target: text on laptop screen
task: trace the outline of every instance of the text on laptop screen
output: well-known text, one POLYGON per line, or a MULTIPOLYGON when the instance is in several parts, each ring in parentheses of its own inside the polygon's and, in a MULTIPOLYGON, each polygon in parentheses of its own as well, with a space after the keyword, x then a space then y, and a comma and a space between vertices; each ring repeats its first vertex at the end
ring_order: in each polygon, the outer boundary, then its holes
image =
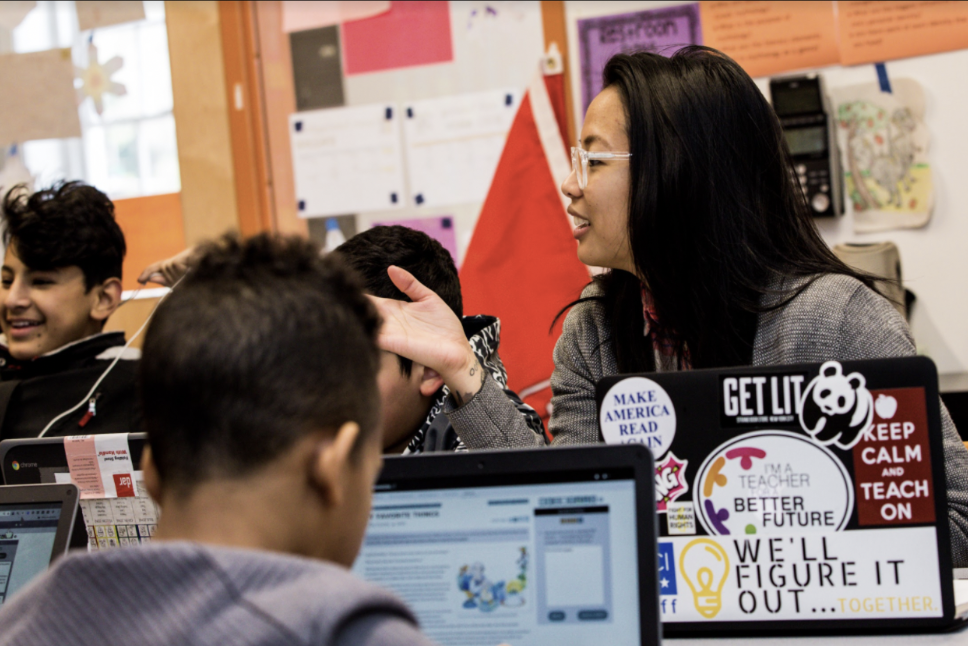
POLYGON ((23 587, 33 578, 47 569, 50 563, 62 507, 60 502, 46 503, 18 504, 0 505, 0 604, 23 587))
POLYGON ((407 602, 418 618, 425 633, 445 646, 511 643, 516 646, 602 643, 623 644, 639 643, 639 610, 636 545, 635 487, 630 474, 610 473, 583 474, 584 481, 473 487, 449 486, 452 482, 407 483, 407 489, 377 490, 364 544, 353 569, 359 576, 393 590, 407 602))

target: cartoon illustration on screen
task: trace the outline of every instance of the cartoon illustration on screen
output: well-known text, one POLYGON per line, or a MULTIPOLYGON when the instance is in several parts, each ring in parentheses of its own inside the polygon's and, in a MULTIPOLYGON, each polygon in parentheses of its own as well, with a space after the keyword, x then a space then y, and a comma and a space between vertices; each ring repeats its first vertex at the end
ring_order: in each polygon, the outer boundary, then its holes
POLYGON ((883 92, 877 84, 864 84, 830 90, 837 107, 836 113, 840 146, 844 159, 846 192, 853 207, 856 232, 867 232, 924 226, 930 217, 933 201, 932 173, 927 157, 929 135, 923 120, 925 103, 923 91, 918 83, 910 79, 894 79, 890 92, 883 92))
POLYGON ((873 399, 866 386, 865 376, 855 372, 844 376, 841 364, 835 361, 828 361, 821 366, 819 373, 808 385, 801 398, 799 421, 803 429, 822 445, 834 445, 847 451, 860 441, 861 434, 869 428, 873 420, 874 406, 873 399))
POLYGON ((491 612, 501 606, 515 608, 524 605, 525 600, 522 594, 527 585, 528 552, 526 547, 520 547, 516 562, 519 572, 516 577, 508 581, 501 580, 495 583, 488 579, 485 573, 485 567, 481 562, 476 562, 470 565, 464 565, 460 568, 457 579, 458 588, 466 594, 466 600, 462 604, 465 609, 472 609, 476 608, 483 612, 491 612))

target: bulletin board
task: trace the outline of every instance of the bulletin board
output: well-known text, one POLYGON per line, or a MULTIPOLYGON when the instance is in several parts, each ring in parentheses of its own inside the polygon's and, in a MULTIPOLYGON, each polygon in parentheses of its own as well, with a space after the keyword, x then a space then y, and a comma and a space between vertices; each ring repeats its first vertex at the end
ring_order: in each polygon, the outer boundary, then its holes
POLYGON ((968 220, 961 215, 968 200, 968 184, 962 181, 964 149, 968 148, 968 128, 962 115, 967 94, 959 81, 968 71, 968 6, 964 3, 926 3, 814 2, 600 2, 570 1, 565 3, 573 91, 572 98, 579 130, 584 109, 581 24, 594 27, 607 30, 614 49, 667 45, 675 41, 718 47, 742 63, 768 98, 769 77, 811 72, 822 73, 828 94, 851 86, 880 83, 874 62, 883 62, 887 79, 915 79, 924 91, 924 122, 931 136, 925 152, 932 170, 934 208, 930 221, 924 228, 855 233, 855 213, 849 199, 844 217, 816 221, 827 244, 893 241, 900 248, 904 285, 917 295, 910 322, 918 350, 936 361, 944 390, 947 375, 954 382, 968 371, 968 341, 964 321, 968 319, 968 300, 960 297, 964 290, 961 277, 968 275, 968 257, 963 252, 963 241, 968 238, 968 220), (608 18, 639 14, 638 21, 619 21, 622 26, 608 25, 608 18), (689 16, 698 17, 702 25, 698 33, 690 34, 689 16), (662 38, 672 28, 680 30, 681 36, 662 38))
MULTIPOLYGON (((299 162, 295 164, 297 207, 318 216, 308 219, 311 236, 325 243, 327 220, 334 218, 344 239, 377 224, 402 223, 428 230, 454 252, 458 266, 469 243, 507 131, 525 89, 536 73, 545 48, 540 1, 490 3, 472 2, 422 3, 367 3, 388 9, 373 16, 305 29, 298 27, 340 20, 339 16, 289 14, 283 2, 283 24, 290 32, 297 110, 289 122, 294 157, 300 154, 301 142, 316 138, 301 153, 318 157, 318 143, 330 133, 340 133, 348 142, 355 137, 333 119, 350 119, 358 129, 356 139, 374 131, 371 115, 385 124, 384 138, 373 143, 383 152, 353 151, 352 162, 316 169, 321 175, 300 178, 299 162), (334 207, 323 186, 330 182, 359 182, 380 196, 334 207), (374 168, 380 168, 378 187, 372 186, 374 168), (385 48, 363 47, 364 43, 385 42, 385 48), (343 117, 329 108, 345 109, 343 117)), ((334 149, 346 150, 343 143, 333 142, 334 149)))

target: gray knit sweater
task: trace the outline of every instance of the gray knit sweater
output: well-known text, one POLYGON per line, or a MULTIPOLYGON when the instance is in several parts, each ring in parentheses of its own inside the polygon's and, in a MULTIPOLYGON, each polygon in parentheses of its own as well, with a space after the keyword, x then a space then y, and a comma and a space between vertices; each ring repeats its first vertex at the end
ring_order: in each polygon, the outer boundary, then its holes
POLYGON ((157 645, 259 645, 434 646, 419 630, 411 613, 393 594, 360 580, 341 567, 320 561, 259 551, 167 542, 95 553, 68 556, 0 609, 0 646, 47 646, 54 644, 101 646, 106 644, 157 645))
MULTIPOLYGON (((888 301, 851 277, 832 274, 819 277, 794 300, 780 309, 760 315, 754 345, 752 366, 759 366, 911 356, 915 355, 915 344, 905 320, 888 301)), ((549 428, 556 445, 600 443, 595 397, 595 385, 600 378, 619 373, 602 308, 596 302, 584 302, 574 307, 565 319, 563 331, 554 351, 555 369, 551 379, 553 408, 549 428)), ((945 407, 941 405, 953 562, 956 567, 968 566, 968 454, 945 407)), ((470 449, 540 446, 542 439, 510 418, 486 422, 486 399, 498 396, 485 388, 468 405, 450 415, 473 415, 481 418, 462 425, 476 432, 460 435, 470 449)), ((770 286, 772 292, 798 286, 797 282, 779 283, 770 286)), ((601 292, 592 284, 582 293, 583 297, 594 296, 601 292)), ((768 307, 781 296, 767 296, 762 303, 768 307)))

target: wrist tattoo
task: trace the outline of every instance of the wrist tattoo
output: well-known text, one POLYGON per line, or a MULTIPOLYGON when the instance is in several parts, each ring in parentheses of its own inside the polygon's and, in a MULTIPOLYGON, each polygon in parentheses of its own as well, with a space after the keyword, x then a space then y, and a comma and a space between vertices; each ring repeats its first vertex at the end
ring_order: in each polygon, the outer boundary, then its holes
MULTIPOLYGON (((462 394, 456 390, 451 393, 458 408, 462 407, 474 397, 475 393, 471 392, 466 392, 462 394)), ((469 373, 470 376, 474 376, 480 368, 480 382, 482 388, 486 379, 486 374, 477 361, 474 365, 470 368, 469 373)))

